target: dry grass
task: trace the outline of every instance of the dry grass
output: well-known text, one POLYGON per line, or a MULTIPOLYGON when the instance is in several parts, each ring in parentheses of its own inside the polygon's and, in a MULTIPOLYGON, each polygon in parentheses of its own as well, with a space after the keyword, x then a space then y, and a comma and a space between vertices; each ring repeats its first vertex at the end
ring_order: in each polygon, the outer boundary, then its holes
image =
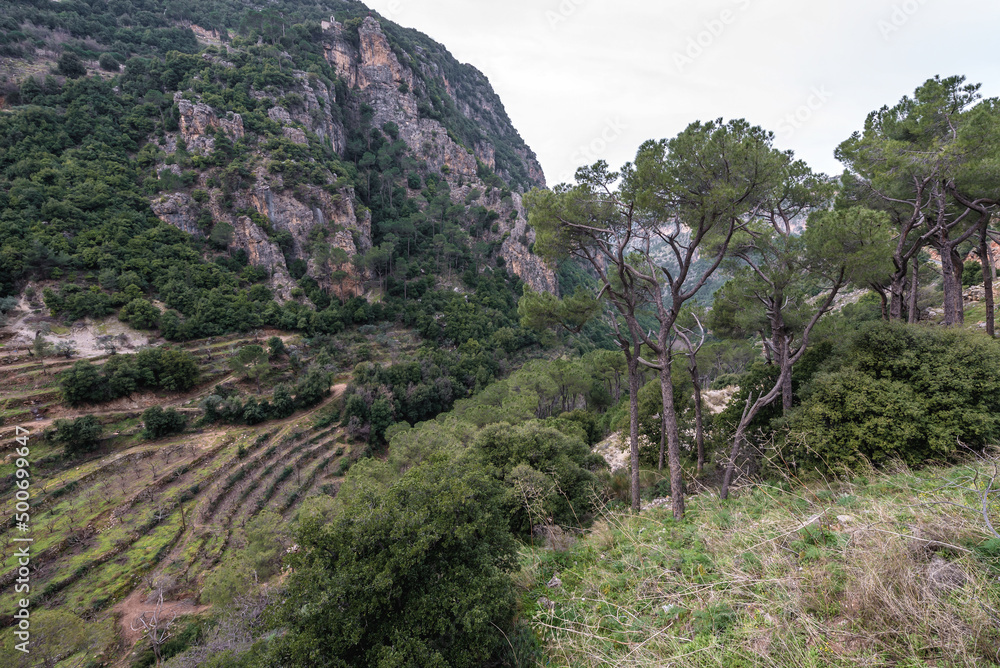
POLYGON ((973 466, 913 472, 899 467, 895 472, 807 485, 760 485, 727 502, 705 495, 692 498, 686 520, 673 523, 668 510, 652 509, 637 516, 609 514, 573 547, 562 553, 535 548, 525 550, 520 583, 525 590, 525 604, 542 639, 551 665, 594 666, 1000 666, 1000 571, 979 548, 990 536, 974 509, 977 498, 968 484, 973 466), (564 584, 555 590, 544 586, 556 572, 564 584), (543 595, 556 604, 552 610, 535 602, 543 595))

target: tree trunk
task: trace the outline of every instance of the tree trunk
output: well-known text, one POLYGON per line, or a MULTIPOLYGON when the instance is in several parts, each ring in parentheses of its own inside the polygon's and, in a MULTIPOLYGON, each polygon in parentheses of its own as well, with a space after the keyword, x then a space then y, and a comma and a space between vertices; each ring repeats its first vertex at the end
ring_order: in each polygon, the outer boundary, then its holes
POLYGON ((630 394, 629 401, 630 427, 630 453, 631 475, 631 508, 633 512, 639 512, 640 508, 638 433, 639 428, 638 405, 638 395, 640 386, 639 373, 638 350, 633 355, 627 347, 625 351, 628 368, 628 377, 630 394))
POLYGON ((780 339, 778 351, 778 363, 780 371, 782 403, 783 414, 787 415, 792 408, 792 400, 793 402, 789 337, 782 335, 780 339))
POLYGON ((903 294, 906 275, 906 265, 904 264, 901 271, 894 275, 890 283, 889 318, 892 321, 902 321, 902 315, 903 294))
POLYGON ((953 280, 953 286, 956 292, 956 313, 955 315, 957 324, 964 324, 964 304, 962 278, 964 266, 961 255, 957 251, 958 242, 953 242, 951 245, 953 280))
POLYGON ((908 323, 913 324, 917 323, 919 319, 918 306, 918 301, 919 279, 918 270, 919 264, 916 257, 913 261, 912 273, 909 287, 908 304, 908 323))
POLYGON ((788 412, 792 409, 792 363, 790 358, 789 343, 786 337, 782 358, 780 361, 780 378, 781 386, 783 415, 787 416, 788 412))
POLYGON ((704 439, 702 409, 701 385, 697 371, 697 367, 693 367, 692 380, 694 388, 695 412, 696 441, 697 449, 697 475, 701 476, 703 472, 705 456, 704 453, 704 439))
POLYGON ((880 298, 880 302, 881 316, 883 321, 889 321, 888 309, 887 308, 887 298, 885 292, 883 288, 879 286, 873 286, 880 298))
POLYGON ((679 434, 673 395, 673 387, 671 373, 672 352, 668 338, 668 332, 661 330, 659 337, 659 358, 663 416, 667 435, 667 458, 670 472, 672 507, 674 520, 680 521, 684 514, 684 503, 683 472, 681 468, 679 434))
POLYGON ((984 297, 986 309, 986 331, 989 336, 994 337, 995 333, 994 301, 993 294, 993 273, 994 269, 990 255, 987 231, 988 229, 988 220, 984 224, 980 234, 979 253, 982 266, 983 279, 985 292, 984 297))
POLYGON ((959 276, 956 286, 956 276, 955 271, 956 265, 952 248, 944 232, 940 235, 938 248, 942 265, 942 283, 944 295, 944 322, 946 326, 962 323, 962 301, 961 280, 959 276))
POLYGON ((760 332, 761 339, 764 356, 767 364, 773 364, 771 348, 768 347, 764 333, 760 332))
MULTIPOLYGON (((784 382, 784 370, 770 391, 765 395, 760 396, 751 406, 752 395, 748 396, 747 402, 737 428, 719 495, 723 499, 727 499, 737 460, 739 456, 747 427, 761 409, 768 405, 777 397, 784 382)), ((788 363, 788 373, 790 374, 792 364, 788 363)))
POLYGON ((666 436, 667 428, 665 415, 661 409, 661 433, 658 463, 658 471, 662 472, 665 460, 666 442, 666 436))
POLYGON ((741 419, 734 438, 733 445, 730 452, 729 459, 723 479, 720 491, 720 498, 727 499, 735 468, 735 464, 739 455, 745 430, 746 419, 741 419))
POLYGON ((986 232, 987 239, 985 247, 987 256, 989 262, 989 266, 991 278, 995 284, 997 277, 996 268, 991 248, 989 236, 988 231, 988 225, 987 227, 987 234, 986 232))

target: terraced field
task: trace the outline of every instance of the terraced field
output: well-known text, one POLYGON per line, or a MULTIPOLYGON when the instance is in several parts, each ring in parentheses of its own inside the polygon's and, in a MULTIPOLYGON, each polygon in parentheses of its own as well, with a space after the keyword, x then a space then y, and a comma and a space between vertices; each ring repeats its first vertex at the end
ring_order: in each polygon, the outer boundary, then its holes
MULTIPOLYGON (((337 403, 345 387, 341 381, 321 404, 283 420, 249 426, 210 426, 154 441, 142 440, 141 412, 151 405, 169 406, 195 417, 198 403, 221 381, 236 381, 225 363, 233 350, 254 341, 244 335, 182 345, 198 359, 202 381, 194 391, 184 394, 141 394, 100 405, 73 409, 60 404, 58 374, 78 359, 46 359, 44 366, 26 355, 9 355, 0 361, 0 381, 5 389, 0 400, 0 494, 11 499, 14 491, 15 429, 28 429, 32 463, 31 480, 32 594, 38 605, 76 611, 81 617, 93 619, 115 614, 123 640, 135 640, 129 629, 129 610, 146 599, 149 581, 169 581, 172 604, 183 612, 199 612, 194 604, 205 577, 232 546, 233 535, 249 520, 266 509, 291 520, 300 503, 311 494, 337 489, 342 460, 352 453, 339 425, 316 427, 318 417, 337 403), (99 449, 89 456, 66 460, 60 447, 42 436, 55 420, 88 414, 98 417, 105 430, 99 449)), ((16 577, 15 537, 22 535, 14 522, 14 504, 0 504, 0 541, 6 559, 0 566, 0 586, 8 587, 16 577)), ((13 597, 5 597, 0 614, 12 614, 13 597)), ((100 364, 105 356, 89 359, 100 364)))

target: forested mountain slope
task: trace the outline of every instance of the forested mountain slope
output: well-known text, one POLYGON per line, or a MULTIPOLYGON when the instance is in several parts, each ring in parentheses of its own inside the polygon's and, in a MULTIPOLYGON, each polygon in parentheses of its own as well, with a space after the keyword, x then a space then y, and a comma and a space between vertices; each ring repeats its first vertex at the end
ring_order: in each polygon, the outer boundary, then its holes
MULTIPOLYGON (((4 169, 2 282, 8 295, 32 279, 62 279, 67 273, 88 294, 86 310, 99 313, 125 304, 117 289, 134 283, 145 298, 161 299, 169 309, 167 338, 187 338, 263 324, 299 326, 299 310, 322 312, 336 296, 340 302, 373 286, 393 294, 430 273, 445 277, 502 265, 538 290, 555 291, 555 274, 533 255, 518 191, 545 183, 539 165, 512 126, 486 79, 474 68, 458 64, 443 47, 414 32, 374 18, 358 3, 334 3, 319 22, 314 8, 289 3, 289 12, 245 10, 236 18, 224 12, 112 3, 72 4, 55 13, 43 4, 12 7, 5 17, 4 169), (253 302, 261 322, 207 313, 206 297, 233 307, 253 302), (171 273, 175 268, 186 276, 211 273, 194 287, 171 273), (145 252, 152 248, 164 271, 155 271, 145 252), (142 37, 133 34, 137 20, 149 24, 142 37), (156 223, 157 219, 192 236, 180 236, 156 223), (49 77, 37 72, 48 63, 49 77)), ((74 306, 54 301, 55 311, 74 306)))
MULTIPOLYGON (((515 308, 524 283, 549 294, 558 291, 555 271, 534 254, 520 194, 545 182, 536 158, 518 134, 485 77, 425 36, 372 15, 361 3, 140 2, 0 3, 0 355, 3 489, 13 494, 19 434, 25 434, 33 474, 31 504, 33 661, 153 662, 153 649, 136 626, 152 589, 164 594, 168 614, 204 612, 206 602, 227 608, 233 558, 239 583, 272 576, 292 533, 268 533, 283 522, 290 527, 306 498, 334 496, 353 462, 384 451, 387 427, 431 418, 538 353, 538 335, 520 326, 515 308), (383 367, 391 380, 374 395, 351 393, 353 412, 341 411, 352 368, 364 361, 383 367), (269 557, 244 561, 263 534, 269 557)), ((0 580, 9 585, 18 573, 7 548, 14 544, 13 506, 4 505, 0 540, 5 548, 0 580)), ((6 629, 17 602, 5 598, 0 614, 6 629)))

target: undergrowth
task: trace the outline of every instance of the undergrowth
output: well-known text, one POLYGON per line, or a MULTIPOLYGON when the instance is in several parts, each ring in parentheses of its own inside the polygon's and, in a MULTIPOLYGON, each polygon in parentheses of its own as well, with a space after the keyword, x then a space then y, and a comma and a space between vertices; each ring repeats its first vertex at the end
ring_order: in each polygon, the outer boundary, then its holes
POLYGON ((675 523, 668 508, 650 508, 638 516, 609 511, 589 532, 563 550, 524 547, 519 578, 526 615, 545 650, 543 665, 602 666, 997 666, 1000 662, 1000 543, 989 531, 979 513, 977 465, 912 472, 901 466, 892 472, 812 484, 758 484, 725 502, 710 494, 691 497, 687 518, 675 523))

